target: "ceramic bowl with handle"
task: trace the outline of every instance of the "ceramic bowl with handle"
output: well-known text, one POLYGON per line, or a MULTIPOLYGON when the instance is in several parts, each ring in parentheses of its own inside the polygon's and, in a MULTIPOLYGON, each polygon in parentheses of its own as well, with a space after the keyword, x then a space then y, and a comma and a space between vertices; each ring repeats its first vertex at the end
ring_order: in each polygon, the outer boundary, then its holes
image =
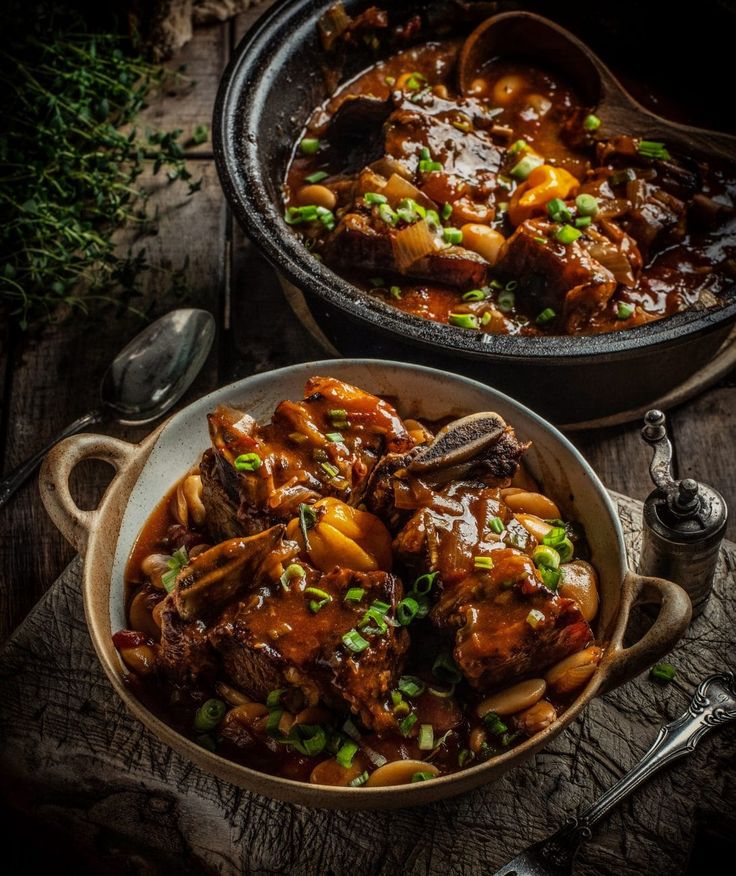
POLYGON ((83 587, 86 616, 93 644, 115 692, 152 733, 203 769, 250 791, 305 805, 334 808, 386 808, 422 804, 454 795, 494 780, 535 753, 569 725, 591 698, 627 680, 669 652, 686 628, 690 618, 690 602, 684 591, 672 582, 637 576, 628 570, 622 530, 610 497, 590 467, 562 434, 520 403, 471 379, 415 365, 389 361, 349 359, 306 363, 250 377, 216 391, 178 412, 137 446, 103 435, 82 434, 61 442, 47 457, 40 476, 42 499, 55 524, 84 557, 83 587), (401 415, 435 420, 480 411, 497 411, 531 447, 524 458, 526 466, 568 518, 582 522, 600 580, 600 610, 594 626, 599 643, 605 648, 603 659, 587 686, 550 727, 504 754, 460 772, 426 782, 392 787, 356 788, 319 786, 272 776, 235 763, 206 750, 175 731, 141 704, 125 681, 126 671, 112 642, 112 634, 127 626, 124 599, 124 568, 141 528, 164 495, 199 459, 210 443, 206 416, 217 404, 229 404, 246 410, 260 421, 268 421, 276 405, 285 398, 302 399, 305 381, 313 375, 330 375, 395 401, 401 415), (69 492, 69 477, 77 464, 88 457, 110 462, 117 471, 97 510, 80 510, 69 492), (659 615, 647 633, 635 644, 624 648, 623 638, 632 607, 641 600, 660 603, 659 615))

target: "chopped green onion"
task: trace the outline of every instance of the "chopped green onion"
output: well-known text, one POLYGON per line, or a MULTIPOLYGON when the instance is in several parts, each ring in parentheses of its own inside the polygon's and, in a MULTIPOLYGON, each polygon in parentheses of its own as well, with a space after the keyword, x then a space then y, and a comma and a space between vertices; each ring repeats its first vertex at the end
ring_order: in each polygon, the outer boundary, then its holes
POLYGON ((427 78, 422 73, 415 71, 406 79, 406 87, 410 90, 419 90, 427 82, 427 78))
POLYGON ((182 568, 188 564, 188 556, 186 547, 181 547, 175 551, 173 555, 167 560, 168 571, 163 574, 161 580, 164 587, 167 592, 171 592, 175 585, 176 580, 182 568))
POLYGON ((399 218, 395 211, 386 203, 379 206, 379 217, 387 224, 392 226, 396 224, 399 218))
POLYGON ((344 742, 336 754, 336 759, 338 763, 346 769, 352 766, 353 759, 359 748, 356 742, 349 740, 344 742))
POLYGON ((509 147, 508 151, 510 154, 514 154, 525 151, 529 148, 527 143, 522 139, 518 139, 509 147))
POLYGON ((560 526, 553 526, 551 530, 542 538, 542 544, 554 547, 557 545, 562 543, 566 537, 566 530, 563 524, 560 526))
POLYGON ((327 416, 330 421, 334 423, 337 421, 346 421, 348 417, 348 412, 344 409, 331 409, 327 411, 327 416))
POLYGON ((342 640, 346 647, 354 653, 359 654, 367 648, 369 647, 369 642, 360 635, 357 630, 353 628, 342 636, 342 640))
POLYGON ((483 717, 483 722, 487 731, 493 735, 500 735, 508 731, 508 728, 497 713, 493 711, 488 711, 483 717))
POLYGON ((423 596, 428 595, 432 589, 435 580, 439 573, 436 571, 431 573, 426 573, 417 578, 415 581, 412 589, 414 593, 423 596))
POLYGON ((539 236, 535 236, 533 239, 538 243, 542 245, 546 244, 547 242, 547 238, 539 236))
POLYGON ((451 313, 449 316, 449 323, 455 326, 468 329, 478 329, 479 326, 477 317, 473 314, 463 313, 451 313))
POLYGON ((418 613, 419 607, 418 601, 409 596, 401 600, 397 605, 396 616, 399 622, 403 626, 407 626, 412 622, 418 613))
POLYGON ((487 556, 474 556, 473 560, 474 562, 474 569, 479 570, 490 571, 493 567, 493 561, 491 557, 487 556))
POLYGON ((420 724, 418 746, 421 751, 429 751, 433 749, 434 745, 434 732, 432 724, 420 724))
POLYGON ((577 195, 576 202, 577 212, 582 216, 595 216, 598 211, 599 207, 597 198, 589 194, 583 194, 577 195))
POLYGON ((348 784, 349 787, 358 787, 364 785, 368 781, 369 775, 368 771, 365 771, 355 778, 351 780, 348 784))
POLYGON ((582 232, 567 223, 555 231, 555 237, 557 241, 565 245, 569 245, 581 236, 582 232))
POLYGON ((368 634, 386 634, 388 627, 384 618, 384 614, 372 604, 365 612, 363 616, 357 625, 359 629, 363 629, 368 634))
POLYGON ((426 212, 426 219, 430 226, 432 226, 433 230, 437 230, 441 227, 441 222, 440 217, 436 210, 432 209, 428 209, 426 212))
POLYGON ((431 158, 431 153, 428 147, 422 147, 420 150, 420 159, 427 160, 431 158))
POLYGON ((450 217, 453 211, 453 206, 449 203, 444 203, 441 209, 440 215, 443 221, 447 221, 450 217))
POLYGON ((304 591, 304 595, 310 595, 318 598, 315 600, 310 600, 309 607, 312 612, 317 613, 327 604, 332 601, 332 596, 325 591, 315 587, 307 587, 304 591))
POLYGON ((286 688, 281 688, 270 691, 266 699, 266 707, 270 711, 281 708, 281 701, 282 695, 286 692, 286 688))
POLYGON ((284 735, 280 729, 279 725, 284 712, 284 709, 274 709, 270 711, 266 727, 266 733, 273 738, 279 739, 284 735))
POLYGON ((600 127, 601 123, 600 118, 593 114, 588 114, 583 121, 583 128, 587 131, 592 132, 596 130, 600 127))
POLYGON ((239 455, 234 461, 234 467, 239 471, 256 471, 262 466, 262 458, 256 453, 251 452, 239 455))
POLYGON ((480 319, 480 325, 483 326, 487 325, 490 321, 492 317, 492 311, 485 311, 482 315, 480 319))
POLYGON ((415 697, 421 695, 425 689, 425 683, 417 677, 408 675, 409 676, 403 676, 399 679, 398 688, 400 692, 410 697, 415 697))
POLYGON ((412 728, 417 721, 417 716, 412 713, 407 715, 403 718, 399 724, 399 730, 404 737, 408 736, 412 728))
POLYGON ((460 229, 452 227, 445 227, 443 230, 443 240, 447 243, 453 245, 461 245, 463 238, 463 234, 460 229))
POLYGON ((400 300, 402 296, 401 287, 394 285, 392 285, 389 290, 391 297, 397 300, 400 300))
POLYGON ((569 562, 572 558, 574 554, 574 546, 572 542, 569 538, 565 537, 565 539, 555 547, 560 557, 560 562, 563 563, 569 562))
POLYGON ((436 658, 433 665, 432 670, 433 675, 440 681, 450 684, 456 684, 460 682, 462 678, 460 670, 450 654, 446 652, 442 652, 436 658))
POLYGON ((388 200, 386 196, 382 194, 374 192, 366 192, 363 197, 366 203, 371 204, 385 204, 388 200))
POLYGON ((211 734, 205 733, 207 734, 201 734, 196 736, 195 740, 197 744, 211 752, 215 752, 217 747, 215 739, 213 738, 211 734))
POLYGON ((544 566, 555 569, 559 568, 560 562, 560 555, 556 549, 548 545, 543 544, 536 547, 533 553, 532 558, 534 563, 537 567, 544 566))
POLYGON ((333 432, 329 433, 326 433, 325 437, 326 437, 328 441, 335 443, 342 443, 344 440, 342 434, 338 432, 333 432))
POLYGON ((309 183, 312 184, 318 183, 328 177, 328 173, 324 171, 318 171, 311 174, 304 179, 309 183))
POLYGON ((300 143, 301 152, 306 155, 314 155, 320 148, 321 144, 319 138, 303 138, 300 143))
POLYGON ((498 295, 497 301, 499 309, 503 312, 508 312, 512 310, 515 304, 515 292, 505 289, 498 295))
POLYGON ((349 588, 344 597, 343 602, 352 602, 359 603, 362 599, 365 593, 365 589, 360 587, 353 587, 349 588))
POLYGON ((579 229, 589 227, 592 223, 592 218, 589 216, 580 216, 574 219, 574 227, 579 229))
POLYGON ((310 549, 308 534, 308 530, 314 527, 317 521, 317 516, 312 507, 304 503, 300 503, 298 510, 299 514, 300 526, 306 549, 310 549))
POLYGON ((305 577, 306 573, 302 566, 293 562, 287 566, 280 578, 280 583, 284 590, 288 591, 292 579, 305 577))
POLYGON ((411 779, 411 783, 415 783, 420 782, 427 781, 435 777, 436 774, 428 771, 417 771, 412 775, 411 779))
POLYGON ((554 592, 557 590, 561 574, 561 570, 547 567, 542 565, 538 570, 544 584, 548 589, 554 592))
POLYGON ((371 604, 371 608, 378 612, 384 617, 389 611, 391 607, 390 604, 376 599, 371 604))
POLYGON ((304 433, 298 432, 291 432, 288 436, 290 440, 299 445, 304 443, 309 439, 304 433))
POLYGON ((298 724, 294 724, 291 729, 287 737, 282 741, 286 744, 290 745, 295 748, 298 752, 306 756, 313 757, 321 754, 327 743, 327 735, 322 727, 318 725, 298 724))
POLYGON ((663 142, 659 141, 641 140, 638 144, 637 149, 638 153, 644 157, 655 159, 669 160, 671 157, 663 142))
POLYGON ((461 749, 458 755, 458 766, 462 768, 470 761, 473 759, 473 753, 468 749, 461 749))
POLYGON ((212 730, 217 726, 224 716, 226 711, 226 705, 222 700, 212 698, 208 700, 197 709, 194 719, 194 726, 196 730, 206 732, 212 730))
POLYGON ((555 311, 551 308, 546 308, 537 316, 536 320, 537 324, 542 325, 547 323, 555 319, 556 315, 555 311))
POLYGON ((334 479, 339 476, 340 472, 336 467, 331 464, 327 462, 321 462, 320 466, 329 477, 334 479))
POLYGON ((528 154, 523 156, 517 164, 511 170, 509 174, 519 180, 526 180, 534 169, 540 166, 544 163, 544 159, 538 155, 528 154))
POLYGON ((500 535, 503 531, 505 527, 501 517, 495 516, 489 519, 489 526, 493 532, 500 535))
POLYGON ((617 318, 621 320, 625 320, 630 318, 633 315, 635 308, 633 304, 623 302, 619 302, 617 306, 617 318))
POLYGON ((506 747, 520 735, 520 730, 515 732, 508 732, 503 734, 500 738, 500 742, 502 746, 506 747))
POLYGON ((557 197, 550 200, 547 204, 547 211, 550 218, 557 222, 570 222, 572 218, 572 214, 565 203, 561 198, 557 197))
POLYGON ((484 300, 488 297, 485 291, 481 289, 474 289, 467 292, 462 295, 462 300, 466 302, 475 302, 484 300))
POLYGON ((443 170, 443 166, 440 162, 432 160, 421 160, 419 163, 419 171, 423 173, 436 172, 440 172, 443 170))
POLYGON ((398 718, 409 714, 410 710, 410 707, 408 703, 402 700, 401 700, 393 706, 392 713, 398 718))
POLYGON ((321 223, 328 230, 333 230, 336 224, 336 222, 333 212, 323 207, 317 207, 318 218, 321 223))
POLYGON ((544 613, 537 609, 532 609, 527 616, 526 621, 528 625, 535 629, 542 623, 545 621, 545 617, 544 613))
POLYGON ((650 668, 649 679, 663 685, 663 686, 673 681, 676 676, 676 670, 670 663, 662 662, 664 663, 659 663, 650 668))

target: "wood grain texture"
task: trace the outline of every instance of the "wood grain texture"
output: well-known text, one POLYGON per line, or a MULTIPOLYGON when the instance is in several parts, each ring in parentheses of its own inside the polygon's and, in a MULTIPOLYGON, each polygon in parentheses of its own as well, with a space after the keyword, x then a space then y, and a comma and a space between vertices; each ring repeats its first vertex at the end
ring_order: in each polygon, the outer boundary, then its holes
MULTIPOLYGON (((489 787, 455 799, 418 809, 361 813, 313 811, 256 796, 208 776, 162 744, 130 716, 110 688, 94 654, 85 626, 79 589, 80 562, 77 558, 0 653, 0 767, 9 780, 2 784, 4 799, 63 831, 115 872, 124 862, 134 874, 164 872, 317 876, 488 874, 528 844, 554 830, 568 816, 619 778, 647 749, 661 724, 681 714, 699 680, 726 664, 734 668, 736 606, 727 597, 736 565, 736 545, 723 553, 715 595, 670 658, 679 670, 675 684, 662 689, 642 677, 590 704, 580 719, 536 758, 489 787)), ((736 734, 729 728, 704 740, 693 755, 654 779, 608 819, 580 854, 574 872, 580 876, 618 876, 622 873, 675 876, 685 873, 697 826, 717 818, 725 831, 736 831, 736 789, 729 777, 736 750, 736 734)), ((635 563, 640 505, 621 498, 618 506, 635 563)))

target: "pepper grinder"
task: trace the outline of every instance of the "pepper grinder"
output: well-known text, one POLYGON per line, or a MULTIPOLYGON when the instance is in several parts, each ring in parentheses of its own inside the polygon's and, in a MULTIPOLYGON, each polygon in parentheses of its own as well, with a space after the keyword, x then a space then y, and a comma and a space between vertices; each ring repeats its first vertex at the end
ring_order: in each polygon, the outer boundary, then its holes
POLYGON ((640 574, 666 578, 679 584, 688 592, 693 606, 693 617, 702 613, 711 591, 721 543, 724 536, 727 520, 727 507, 723 496, 713 488, 690 478, 676 481, 671 473, 672 445, 667 435, 665 414, 658 410, 649 410, 645 416, 641 436, 654 450, 649 472, 656 487, 644 502, 642 543, 639 570, 640 574))

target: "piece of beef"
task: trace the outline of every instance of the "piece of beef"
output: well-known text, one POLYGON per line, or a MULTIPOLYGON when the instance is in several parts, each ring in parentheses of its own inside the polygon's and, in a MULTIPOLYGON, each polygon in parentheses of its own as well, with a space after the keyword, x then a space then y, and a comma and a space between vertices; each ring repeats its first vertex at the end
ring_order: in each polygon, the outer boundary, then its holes
POLYGON ((437 250, 420 258, 403 271, 399 270, 396 260, 392 240, 395 231, 384 222, 374 222, 366 214, 350 212, 344 215, 325 245, 324 252, 325 261, 329 264, 363 269, 373 271, 387 271, 465 289, 484 285, 486 279, 488 264, 481 256, 460 246, 438 246, 437 250))
POLYGON ((162 625, 158 661, 160 669, 170 677, 183 682, 214 677, 219 661, 209 642, 207 624, 220 614, 227 605, 267 576, 273 577, 274 571, 298 553, 298 545, 283 539, 284 527, 280 526, 249 538, 238 538, 223 542, 198 555, 181 570, 173 589, 165 599, 161 614, 162 625))
POLYGON ((563 318, 567 332, 572 333, 585 325, 592 315, 603 310, 616 290, 617 284, 614 274, 594 259, 579 239, 567 244, 559 243, 554 236, 557 227, 546 219, 532 219, 522 222, 503 246, 496 266, 499 273, 521 280, 520 294, 530 299, 539 311, 549 307, 563 318))
POLYGON ((368 726, 378 731, 396 728, 396 720, 390 709, 390 692, 396 686, 408 644, 408 634, 404 628, 391 625, 395 609, 404 592, 400 580, 391 574, 380 572, 361 573, 338 569, 325 575, 307 567, 307 578, 292 580, 287 590, 277 582, 230 606, 209 633, 210 640, 222 656, 225 671, 238 687, 261 701, 271 690, 288 685, 299 687, 310 704, 321 700, 333 708, 348 708, 368 726), (390 606, 385 621, 367 620, 365 613, 375 599, 390 606), (357 629, 369 646, 355 654, 343 640, 343 636, 357 629), (316 587, 332 598, 317 611, 310 610, 310 602, 325 598, 303 592, 305 586, 316 587), (350 588, 362 588, 365 594, 359 603, 345 602, 344 596, 350 588))
POLYGON ((432 620, 441 628, 454 631, 454 658, 470 685, 482 692, 533 673, 538 675, 555 663, 587 646, 595 638, 574 600, 562 598, 544 586, 534 565, 529 557, 511 547, 493 551, 493 569, 486 571, 475 571, 458 581, 444 582, 441 596, 431 613, 432 620))
POLYGON ((284 401, 279 404, 269 425, 258 426, 247 416, 228 408, 218 408, 209 417, 213 448, 205 453, 200 465, 207 525, 213 540, 253 534, 296 517, 300 503, 310 504, 330 495, 355 506, 361 502, 371 472, 382 453, 408 450, 415 444, 393 407, 375 396, 332 378, 314 377, 307 382, 304 401, 284 401), (244 453, 254 454, 251 470, 238 471, 235 466, 238 456, 244 453))
POLYGON ((686 231, 686 218, 687 206, 684 202, 661 187, 642 179, 628 181, 626 188, 626 194, 631 206, 625 218, 621 220, 621 225, 636 241, 644 257, 648 258, 655 248, 682 240, 686 231))

